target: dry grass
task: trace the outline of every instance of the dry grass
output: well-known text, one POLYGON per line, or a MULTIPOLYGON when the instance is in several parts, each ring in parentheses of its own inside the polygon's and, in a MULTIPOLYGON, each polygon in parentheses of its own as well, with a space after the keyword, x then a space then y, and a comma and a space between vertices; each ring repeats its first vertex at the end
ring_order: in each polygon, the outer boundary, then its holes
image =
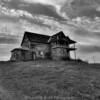
POLYGON ((1 100, 96 100, 100 100, 100 70, 99 65, 90 65, 83 63, 68 62, 48 61, 38 61, 34 62, 30 61, 32 62, 20 62, 14 63, 8 62, 0 63, 0 86, 4 88, 2 89, 0 89, 2 95, 3 94, 5 93, 7 96, 7 98, 6 99, 1 96, 1 100))

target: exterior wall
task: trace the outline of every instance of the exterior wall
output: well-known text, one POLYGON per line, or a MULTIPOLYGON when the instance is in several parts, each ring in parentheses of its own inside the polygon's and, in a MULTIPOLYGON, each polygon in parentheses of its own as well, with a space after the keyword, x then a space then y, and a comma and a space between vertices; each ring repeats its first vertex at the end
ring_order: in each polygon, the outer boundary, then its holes
POLYGON ((37 59, 39 58, 46 59, 44 58, 49 58, 50 49, 50 45, 48 44, 39 44, 35 46, 35 50, 37 59))
POLYGON ((49 46, 51 45, 47 44, 38 44, 33 47, 35 48, 30 48, 30 52, 29 50, 14 50, 11 55, 11 59, 9 60, 14 61, 23 61, 32 60, 41 59, 45 59, 50 58, 50 47, 49 46), (33 52, 32 53, 32 51, 33 51, 33 52))
POLYGON ((23 48, 30 48, 30 42, 27 37, 26 34, 23 40, 22 47, 23 48))
POLYGON ((70 59, 70 53, 67 49, 60 45, 59 46, 57 45, 56 47, 56 44, 52 44, 51 51, 52 59, 57 60, 58 60, 70 59))
POLYGON ((11 59, 11 61, 22 61, 24 58, 22 55, 21 51, 15 50, 16 51, 12 52, 11 59))
POLYGON ((22 61, 35 60, 36 57, 34 56, 36 56, 34 52, 26 51, 18 50, 16 50, 12 52, 11 59, 9 60, 14 61, 22 61))
POLYGON ((26 51, 25 52, 25 59, 23 60, 35 60, 35 53, 34 52, 26 51))

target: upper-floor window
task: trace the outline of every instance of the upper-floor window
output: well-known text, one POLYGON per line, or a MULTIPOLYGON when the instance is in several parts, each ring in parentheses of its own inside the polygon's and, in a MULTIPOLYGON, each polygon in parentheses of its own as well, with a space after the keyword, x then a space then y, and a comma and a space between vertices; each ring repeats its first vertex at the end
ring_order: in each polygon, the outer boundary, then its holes
POLYGON ((30 48, 32 49, 36 46, 34 44, 30 44, 30 48))

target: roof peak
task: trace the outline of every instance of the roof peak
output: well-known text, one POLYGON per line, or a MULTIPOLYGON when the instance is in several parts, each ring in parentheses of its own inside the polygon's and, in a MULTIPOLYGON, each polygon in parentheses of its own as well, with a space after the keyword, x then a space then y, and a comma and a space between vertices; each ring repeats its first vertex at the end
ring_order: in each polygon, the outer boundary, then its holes
POLYGON ((34 35, 32 34, 37 35, 48 36, 49 36, 49 35, 37 33, 25 31, 24 34, 30 34, 34 35))
POLYGON ((61 31, 57 33, 51 36, 51 37, 56 36, 62 35, 65 36, 64 32, 62 31, 61 31))
POLYGON ((60 34, 64 34, 65 35, 63 31, 60 31, 55 34, 51 35, 49 35, 37 33, 25 31, 24 34, 33 34, 45 36, 52 36, 60 34))
POLYGON ((61 38, 67 39, 68 41, 71 41, 71 43, 75 43, 75 41, 72 40, 69 38, 69 36, 66 36, 63 31, 61 31, 55 34, 50 36, 50 35, 45 35, 45 34, 38 34, 38 33, 28 32, 28 31, 25 31, 24 36, 21 45, 22 45, 25 36, 27 36, 28 39, 29 39, 30 42, 38 42, 38 43, 49 43, 52 39, 58 39, 58 38, 61 39, 61 38), (49 42, 48 42, 49 41, 49 42))

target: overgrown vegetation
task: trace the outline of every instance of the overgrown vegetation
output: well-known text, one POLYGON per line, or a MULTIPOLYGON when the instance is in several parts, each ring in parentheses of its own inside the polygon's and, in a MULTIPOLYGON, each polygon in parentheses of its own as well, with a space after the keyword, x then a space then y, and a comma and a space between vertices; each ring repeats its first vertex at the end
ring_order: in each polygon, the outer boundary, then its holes
POLYGON ((1 95, 1 100, 99 100, 100 98, 100 70, 99 65, 90 65, 86 63, 69 62, 49 61, 38 61, 34 62, 30 61, 32 62, 5 62, 0 64, 0 84, 6 91, 7 97, 9 98, 4 99, 1 95), (10 96, 10 97, 8 96, 9 94, 10 96), (11 96, 12 98, 12 99, 10 98, 11 96))

